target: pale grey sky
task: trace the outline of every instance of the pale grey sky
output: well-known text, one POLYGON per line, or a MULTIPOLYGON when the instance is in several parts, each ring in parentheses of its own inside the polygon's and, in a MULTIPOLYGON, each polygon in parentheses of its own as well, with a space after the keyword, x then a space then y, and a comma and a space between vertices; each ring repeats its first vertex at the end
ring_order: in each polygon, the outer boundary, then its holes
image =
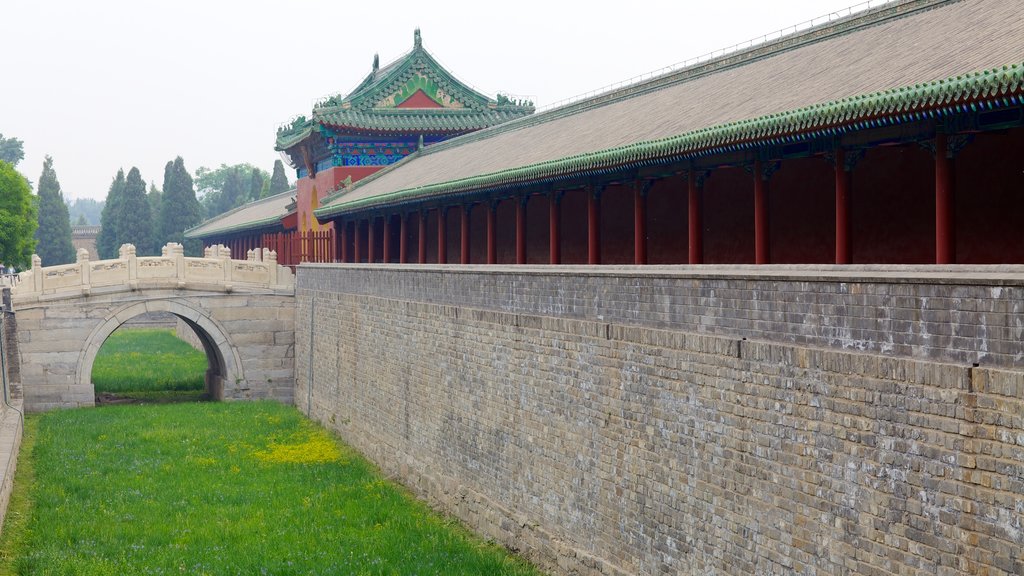
POLYGON ((162 185, 164 163, 180 154, 193 174, 198 167, 249 162, 269 171, 278 155, 273 149, 276 127, 299 114, 309 114, 315 100, 331 94, 349 92, 370 70, 374 52, 385 64, 412 48, 414 27, 421 27, 424 47, 457 77, 492 97, 499 91, 533 100, 540 107, 855 5, 857 0, 843 0, 566 2, 523 0, 507 2, 354 2, 307 0, 180 0, 172 3, 140 0, 6 0, 0 13, 4 21, 0 52, 6 56, 0 76, 0 133, 23 140, 26 156, 18 170, 38 181, 44 155, 50 154, 66 197, 103 199, 117 169, 137 166, 146 180, 162 185))

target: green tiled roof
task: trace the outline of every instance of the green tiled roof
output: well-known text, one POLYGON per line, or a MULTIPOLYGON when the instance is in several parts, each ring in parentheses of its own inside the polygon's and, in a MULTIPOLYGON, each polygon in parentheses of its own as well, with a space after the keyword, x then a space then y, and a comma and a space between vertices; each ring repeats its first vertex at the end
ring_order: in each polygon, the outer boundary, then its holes
POLYGON ((353 188, 325 201, 315 215, 324 218, 436 196, 560 178, 576 174, 652 163, 790 140, 961 112, 968 109, 1019 105, 1024 87, 1024 21, 1019 16, 1015 0, 967 0, 960 2, 909 0, 781 39, 769 45, 685 69, 626 89, 437 144, 357 183, 353 188))
POLYGON ((185 238, 200 238, 256 230, 264 228, 279 228, 283 217, 289 213, 289 207, 296 192, 295 188, 272 196, 254 201, 212 218, 195 227, 185 231, 185 238))
POLYGON ((309 119, 302 117, 278 132, 276 150, 285 150, 307 139, 321 126, 337 129, 378 132, 435 133, 463 132, 477 130, 531 114, 534 110, 532 103, 513 102, 503 97, 493 101, 459 81, 440 65, 423 47, 417 30, 413 49, 409 52, 382 69, 374 69, 352 93, 346 96, 333 96, 315 106, 309 119), (437 108, 396 108, 399 103, 417 91, 421 91, 441 106, 437 108))

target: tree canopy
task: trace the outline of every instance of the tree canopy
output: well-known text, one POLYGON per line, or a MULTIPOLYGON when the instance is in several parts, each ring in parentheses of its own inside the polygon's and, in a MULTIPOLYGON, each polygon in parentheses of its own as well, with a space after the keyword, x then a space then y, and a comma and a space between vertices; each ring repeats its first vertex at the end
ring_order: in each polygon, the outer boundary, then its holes
POLYGON ((97 238, 97 249, 100 259, 107 259, 116 258, 121 244, 119 226, 119 222, 122 200, 125 184, 125 175, 123 169, 119 169, 108 192, 101 215, 101 229, 97 238))
POLYGON ((120 244, 129 243, 135 245, 137 255, 152 255, 158 252, 154 247, 154 234, 149 202, 146 195, 146 185, 138 169, 134 166, 129 172, 126 178, 120 209, 118 228, 120 244))
POLYGON ((8 267, 16 267, 24 270, 31 266, 31 257, 35 248, 34 232, 37 225, 37 212, 27 180, 15 170, 13 165, 4 161, 0 161, 0 263, 8 267))
POLYGON ((222 164, 217 170, 201 166, 196 172, 195 184, 205 218, 211 218, 261 197, 270 179, 269 173, 247 163, 231 165, 222 164))
POLYGON ((159 216, 160 246, 170 241, 184 244, 186 256, 200 256, 202 251, 202 241, 195 239, 184 240, 184 231, 197 225, 202 221, 202 209, 196 197, 192 178, 184 165, 183 160, 180 156, 166 164, 159 216))
POLYGON ((47 155, 44 160, 42 172, 38 184, 38 227, 35 234, 37 245, 36 251, 45 267, 75 262, 76 256, 72 242, 69 212, 53 167, 53 158, 47 155))
POLYGON ((274 164, 273 173, 266 193, 263 197, 275 195, 289 190, 291 186, 288 180, 283 163, 279 158, 274 164))
POLYGON ((101 213, 104 206, 104 202, 89 198, 76 198, 69 206, 69 213, 73 221, 77 221, 81 216, 86 220, 86 225, 100 225, 101 213))
POLYGON ((0 160, 9 163, 12 167, 16 167, 19 162, 24 158, 23 141, 13 137, 9 138, 5 138, 0 132, 0 160))

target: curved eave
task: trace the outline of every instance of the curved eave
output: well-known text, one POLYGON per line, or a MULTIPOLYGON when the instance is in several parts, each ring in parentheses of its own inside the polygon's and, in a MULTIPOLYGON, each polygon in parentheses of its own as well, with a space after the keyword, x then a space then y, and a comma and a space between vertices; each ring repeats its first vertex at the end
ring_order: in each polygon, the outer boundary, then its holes
POLYGON ((275 151, 285 151, 299 144, 310 136, 313 131, 312 126, 297 133, 282 136, 278 136, 275 146, 275 151))
POLYGON ((506 112, 484 113, 472 111, 421 111, 417 110, 399 114, 390 111, 362 112, 352 114, 336 113, 325 114, 317 118, 318 123, 336 130, 351 130, 381 132, 444 133, 460 132, 483 129, 525 116, 530 112, 506 112))
POLYGON ((511 169, 381 194, 371 197, 327 205, 313 212, 320 221, 362 209, 474 190, 508 186, 541 180, 556 180, 574 174, 628 165, 640 165, 668 158, 705 155, 717 152, 745 149, 758 145, 786 142, 795 136, 810 137, 946 115, 972 109, 1018 105, 1024 90, 1024 64, 1015 64, 922 84, 851 97, 751 119, 714 126, 670 137, 557 159, 511 169))

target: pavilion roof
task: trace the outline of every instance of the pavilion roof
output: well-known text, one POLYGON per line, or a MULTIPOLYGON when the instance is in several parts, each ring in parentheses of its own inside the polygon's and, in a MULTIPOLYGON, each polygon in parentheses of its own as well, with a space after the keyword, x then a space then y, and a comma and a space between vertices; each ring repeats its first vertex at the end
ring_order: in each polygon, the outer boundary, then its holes
POLYGON ((185 231, 185 238, 202 238, 215 235, 228 234, 267 228, 280 227, 282 218, 288 214, 296 193, 295 188, 291 190, 251 202, 220 215, 211 218, 197 226, 185 231))
POLYGON ((780 142, 795 134, 833 134, 892 118, 913 119, 950 111, 976 100, 1019 102, 1024 88, 1024 26, 1019 0, 900 0, 860 13, 599 96, 433 145, 325 200, 316 215, 321 218, 437 196, 567 177, 576 173, 747 147, 754 143, 780 142))
POLYGON ((310 118, 301 117, 278 132, 276 150, 286 150, 300 143, 323 128, 346 132, 446 134, 477 130, 531 114, 534 110, 532 103, 514 102, 502 96, 492 100, 458 80, 442 66, 423 48, 418 28, 415 33, 413 49, 384 67, 378 69, 376 56, 372 72, 347 96, 333 96, 315 105, 310 118), (434 107, 399 107, 402 103, 419 91, 434 107))

